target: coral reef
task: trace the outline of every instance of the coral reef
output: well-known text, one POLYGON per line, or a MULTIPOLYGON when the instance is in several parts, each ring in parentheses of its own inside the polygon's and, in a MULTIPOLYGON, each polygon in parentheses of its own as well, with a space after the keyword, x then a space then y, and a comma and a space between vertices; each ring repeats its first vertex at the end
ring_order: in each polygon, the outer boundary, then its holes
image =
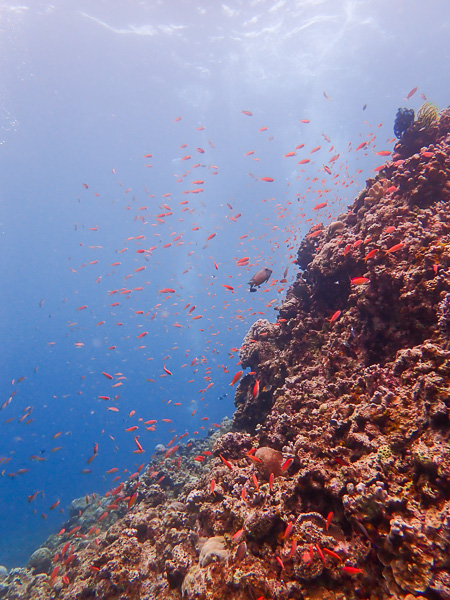
POLYGON ((301 243, 296 259, 301 271, 279 309, 277 322, 258 320, 249 331, 240 350, 241 366, 252 370, 238 382, 234 422, 178 451, 178 468, 171 458, 155 458, 144 472, 87 505, 76 503, 65 533, 46 541, 53 560, 42 575, 22 568, 0 576, 0 597, 17 600, 33 598, 71 600, 102 598, 211 600, 302 599, 379 600, 450 599, 450 455, 449 432, 450 386, 450 248, 448 206, 450 199, 450 110, 442 111, 437 120, 428 107, 416 127, 416 121, 403 132, 394 156, 357 197, 349 212, 301 243))

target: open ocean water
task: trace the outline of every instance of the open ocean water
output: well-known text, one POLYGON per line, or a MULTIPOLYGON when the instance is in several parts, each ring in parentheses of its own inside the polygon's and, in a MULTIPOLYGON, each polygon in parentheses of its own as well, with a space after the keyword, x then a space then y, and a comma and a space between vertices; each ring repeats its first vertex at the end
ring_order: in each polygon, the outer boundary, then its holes
POLYGON ((10 567, 24 565, 35 548, 62 526, 72 499, 91 493, 105 494, 117 476, 124 478, 152 456, 155 446, 187 433, 182 442, 202 436, 234 412, 232 378, 239 369, 238 349, 249 327, 258 318, 274 319, 274 310, 299 272, 294 263, 298 243, 313 225, 327 222, 345 210, 364 183, 385 160, 382 153, 394 148, 393 120, 400 105, 417 110, 426 99, 443 109, 450 103, 450 6, 447 0, 234 0, 229 2, 124 0, 57 1, 0 2, 0 231, 1 259, 0 564, 10 567), (246 282, 262 267, 273 269, 272 278, 252 294, 246 282))

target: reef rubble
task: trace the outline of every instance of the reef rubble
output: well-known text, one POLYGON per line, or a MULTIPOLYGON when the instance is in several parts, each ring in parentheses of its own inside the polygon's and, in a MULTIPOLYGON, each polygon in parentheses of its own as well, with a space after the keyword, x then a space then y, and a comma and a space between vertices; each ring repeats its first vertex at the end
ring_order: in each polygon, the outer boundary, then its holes
POLYGON ((50 539, 46 545, 54 559, 40 575, 29 568, 0 573, 0 599, 81 599, 254 600, 450 599, 450 451, 449 428, 450 388, 450 218, 450 109, 429 123, 412 125, 397 143, 393 156, 359 194, 348 212, 329 225, 313 229, 300 244, 296 261, 301 270, 278 310, 276 323, 259 319, 252 327, 239 350, 243 369, 252 368, 237 384, 235 419, 188 450, 181 450, 182 470, 151 466, 133 479, 104 498, 75 506, 70 526, 82 529, 50 539), (417 147, 413 132, 426 138, 427 146, 417 147), (107 510, 113 501, 118 510, 107 510))

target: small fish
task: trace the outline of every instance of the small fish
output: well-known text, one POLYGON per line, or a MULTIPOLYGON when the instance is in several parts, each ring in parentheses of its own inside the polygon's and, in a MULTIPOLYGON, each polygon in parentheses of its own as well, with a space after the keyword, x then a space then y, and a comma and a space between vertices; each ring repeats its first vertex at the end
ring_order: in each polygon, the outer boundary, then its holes
POLYGON ((210 483, 210 489, 211 493, 215 494, 214 493, 214 489, 215 490, 216 483, 215 479, 212 479, 210 483))
POLYGON ((263 177, 259 179, 262 181, 267 182, 274 182, 274 179, 270 177, 263 177))
POLYGON ((256 380, 255 384, 254 385, 252 393, 252 397, 255 399, 259 396, 259 380, 256 380))
POLYGON ((379 250, 380 249, 376 248, 370 251, 364 259, 364 261, 366 261, 373 257, 379 250))
POLYGON ((355 277, 350 280, 351 285, 362 285, 368 283, 370 280, 368 278, 364 277, 355 277))
POLYGON ((335 552, 330 550, 329 549, 324 547, 323 550, 323 552, 336 559, 342 562, 342 560, 340 556, 335 552))
POLYGON ((297 548, 297 542, 296 538, 293 538, 292 541, 291 549, 287 557, 289 559, 290 559, 295 555, 297 548))
POLYGON ((273 472, 272 472, 269 477, 269 488, 272 493, 274 490, 273 488, 274 476, 273 472))
POLYGON ((390 254, 395 252, 403 248, 405 245, 404 243, 400 243, 398 244, 397 244, 384 251, 386 254, 390 254))
POLYGON ((173 375, 171 371, 166 368, 164 364, 163 367, 163 368, 166 374, 171 375, 173 375))
POLYGON ((282 472, 283 471, 286 471, 290 466, 293 462, 295 460, 291 457, 286 460, 281 467, 282 472))
POLYGON ((325 557, 322 551, 322 550, 318 544, 315 544, 315 547, 323 563, 326 564, 325 561, 325 557))
POLYGON ((242 540, 245 534, 245 530, 242 528, 232 535, 232 538, 236 543, 240 543, 242 540))
POLYGON ((319 204, 315 206, 314 206, 312 210, 317 211, 315 210, 319 210, 327 206, 328 203, 326 202, 324 202, 319 204))
POLYGON ((418 88, 419 87, 414 87, 408 94, 405 99, 405 100, 409 100, 416 92, 418 88))
POLYGON ((336 321, 340 316, 342 311, 338 310, 328 319, 327 319, 330 323, 336 321))
MULTIPOLYGON (((143 447, 141 445, 138 440, 138 436, 137 435, 134 439, 134 441, 138 449, 138 450, 134 452, 136 452, 143 453, 144 451, 143 447)), ((171 450, 173 450, 179 447, 177 446, 176 446, 171 450)))
POLYGON ((333 517, 333 512, 329 512, 326 519, 326 531, 328 531, 329 527, 330 524, 333 517))
POLYGON ((361 569, 350 566, 344 566, 343 565, 342 570, 351 575, 362 574, 363 574, 363 570, 361 569))
POLYGON ((260 287, 264 283, 270 279, 272 272, 272 270, 266 267, 261 269, 256 273, 252 277, 248 283, 250 286, 250 292, 256 292, 256 287, 260 287))
POLYGON ((247 116, 253 116, 253 113, 247 110, 243 110, 241 111, 242 113, 243 114, 247 116))
POLYGON ((221 455, 219 455, 224 464, 231 470, 233 469, 233 465, 220 454, 221 455))
POLYGON ((56 566, 52 571, 52 572, 50 576, 50 585, 52 585, 58 574, 60 569, 60 566, 56 566))
POLYGON ((294 525, 292 521, 290 521, 286 527, 286 528, 283 535, 282 535, 281 539, 285 539, 289 537, 291 535, 294 528, 294 525))

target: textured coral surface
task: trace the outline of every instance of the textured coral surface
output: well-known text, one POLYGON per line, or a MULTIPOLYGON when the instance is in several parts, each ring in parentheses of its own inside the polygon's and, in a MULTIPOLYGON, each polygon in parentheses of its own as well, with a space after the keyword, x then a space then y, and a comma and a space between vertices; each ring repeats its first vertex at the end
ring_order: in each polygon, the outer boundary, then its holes
POLYGON ((280 308, 277 322, 256 321, 239 351, 243 367, 252 369, 238 384, 235 399, 237 409, 232 426, 225 426, 207 439, 195 443, 195 454, 181 447, 182 469, 171 471, 167 462, 158 460, 139 476, 141 483, 136 491, 136 479, 114 490, 109 497, 75 503, 65 534, 47 540, 52 559, 45 553, 35 557, 34 569, 16 569, 0 582, 0 597, 11 599, 58 598, 228 600, 287 599, 450 599, 450 457, 449 434, 450 380, 450 225, 448 216, 450 196, 450 112, 445 110, 429 130, 409 133, 396 145, 396 155, 358 196, 348 212, 313 237, 306 237, 298 250, 300 273, 280 308), (213 455, 206 461, 193 461, 194 456, 209 449, 213 455))

